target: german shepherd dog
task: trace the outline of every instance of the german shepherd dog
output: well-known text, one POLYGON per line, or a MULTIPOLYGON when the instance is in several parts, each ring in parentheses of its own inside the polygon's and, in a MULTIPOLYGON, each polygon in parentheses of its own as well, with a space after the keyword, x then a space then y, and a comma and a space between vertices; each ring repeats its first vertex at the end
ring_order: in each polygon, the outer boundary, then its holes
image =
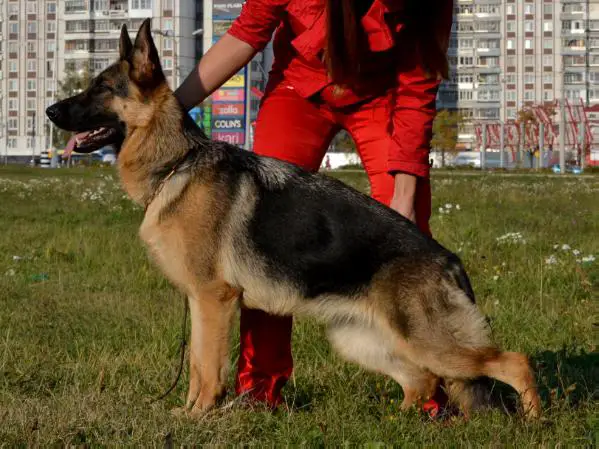
POLYGON ((119 60, 97 76, 85 91, 50 106, 46 114, 58 127, 76 132, 97 130, 80 142, 78 151, 91 151, 110 141, 117 145, 120 180, 131 199, 146 209, 139 235, 168 279, 188 296, 192 326, 190 346, 190 373, 186 409, 197 415, 214 406, 225 390, 232 320, 239 305, 277 315, 309 315, 327 324, 329 340, 342 356, 372 371, 387 374, 399 383, 404 391, 403 410, 430 397, 442 380, 465 413, 473 403, 468 387, 478 377, 492 377, 513 387, 519 394, 526 417, 539 417, 541 410, 533 374, 525 354, 500 351, 491 341, 488 323, 475 304, 473 290, 459 258, 431 238, 422 234, 412 222, 375 200, 329 177, 309 173, 291 164, 247 152, 232 145, 209 140, 179 104, 165 79, 147 18, 132 44, 125 26, 121 31, 119 60))

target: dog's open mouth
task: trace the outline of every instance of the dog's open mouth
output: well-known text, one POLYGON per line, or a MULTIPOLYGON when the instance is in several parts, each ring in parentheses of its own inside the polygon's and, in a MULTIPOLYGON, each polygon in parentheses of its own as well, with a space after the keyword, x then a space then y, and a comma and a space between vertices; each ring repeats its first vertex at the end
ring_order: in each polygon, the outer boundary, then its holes
POLYGON ((116 128, 108 127, 104 127, 94 130, 80 133, 76 135, 75 151, 82 153, 89 153, 116 142, 118 132, 116 128))

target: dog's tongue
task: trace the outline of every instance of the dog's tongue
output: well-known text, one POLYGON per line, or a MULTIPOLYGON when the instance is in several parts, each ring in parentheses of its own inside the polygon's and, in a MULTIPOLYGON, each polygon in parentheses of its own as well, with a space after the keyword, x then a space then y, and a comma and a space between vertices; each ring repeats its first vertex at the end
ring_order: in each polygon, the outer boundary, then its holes
POLYGON ((77 134, 71 139, 67 145, 63 154, 63 158, 69 158, 74 150, 76 152, 77 147, 89 136, 103 130, 105 128, 100 128, 96 130, 86 131, 77 134))

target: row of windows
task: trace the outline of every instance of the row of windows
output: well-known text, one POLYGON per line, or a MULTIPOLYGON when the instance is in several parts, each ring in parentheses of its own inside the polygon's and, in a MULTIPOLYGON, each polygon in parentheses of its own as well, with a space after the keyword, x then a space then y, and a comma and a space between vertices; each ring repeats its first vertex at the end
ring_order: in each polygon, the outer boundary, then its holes
MULTIPOLYGON (((29 34, 36 34, 38 31, 38 21, 28 21, 26 27, 26 32, 29 34)), ((10 34, 19 34, 19 22, 9 22, 8 27, 10 34)), ((48 21, 46 24, 46 32, 51 33, 55 33, 57 28, 57 21, 48 21)))
MULTIPOLYGON (((500 13, 500 7, 497 5, 457 5, 454 11, 459 14, 466 14, 481 13, 496 14, 500 13)), ((535 14, 535 4, 524 4, 524 14, 535 14)), ((506 14, 514 15, 517 12, 516 5, 512 4, 507 4, 505 8, 506 14)), ((543 14, 553 14, 553 4, 546 4, 543 5, 543 14)))
MULTIPOLYGON (((19 91, 19 84, 17 79, 8 79, 8 91, 13 92, 19 91)), ((37 91, 38 85, 36 79, 28 79, 26 82, 27 91, 37 91)), ((46 79, 45 81, 46 91, 55 91, 55 83, 53 79, 46 79)), ((11 100, 17 100, 15 99, 8 99, 11 100)))
MULTIPOLYGON (((128 1, 123 1, 119 3, 109 0, 67 0, 65 3, 65 13, 78 13, 90 11, 90 7, 96 11, 127 9, 128 5, 128 1)), ((152 0, 131 0, 131 9, 152 9, 152 0)), ((173 0, 163 0, 162 4, 164 10, 173 10, 173 0)))
MULTIPOLYGON (((465 38, 450 42, 450 46, 454 48, 465 49, 500 49, 500 40, 496 39, 482 39, 477 41, 473 39, 465 38)), ((516 49, 516 40, 511 38, 506 40, 506 49, 516 49)), ((534 45, 534 39, 524 39, 523 44, 525 49, 532 49, 534 45)), ((543 39, 543 47, 546 49, 553 49, 553 39, 543 39)), ((566 40, 563 45, 570 44, 577 44, 580 40, 566 40)), ((593 39, 590 44, 593 45, 599 46, 599 39, 593 39)), ((583 44, 584 47, 584 40, 582 40, 583 44)))
MULTIPOLYGON (((7 51, 10 53, 18 53, 20 49, 25 48, 28 53, 36 53, 38 48, 38 41, 27 41, 24 46, 22 42, 14 41, 9 41, 7 47, 7 51)), ((54 52, 56 49, 56 42, 52 40, 45 42, 45 47, 47 52, 54 52)), ((0 49, 1 47, 2 41, 0 41, 0 49)))
MULTIPOLYGON (((27 1, 26 4, 26 10, 27 14, 37 14, 38 10, 38 1, 27 1)), ((8 5, 8 15, 10 16, 19 14, 19 2, 10 2, 8 5)), ((56 14, 57 6, 55 2, 47 2, 46 5, 46 12, 49 14, 56 14)))

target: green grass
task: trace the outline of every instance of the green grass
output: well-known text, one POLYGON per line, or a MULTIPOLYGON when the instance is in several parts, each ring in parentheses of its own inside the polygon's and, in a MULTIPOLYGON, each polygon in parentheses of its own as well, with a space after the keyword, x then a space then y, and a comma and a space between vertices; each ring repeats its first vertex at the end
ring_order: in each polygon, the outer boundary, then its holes
MULTIPOLYGON (((186 373, 175 391, 164 402, 148 403, 168 386, 176 372, 179 331, 182 314, 181 298, 151 264, 136 234, 143 212, 123 196, 112 169, 45 170, 0 168, 0 445, 122 445, 147 447, 168 444, 238 444, 264 446, 377 446, 384 444, 406 447, 589 447, 598 443, 599 411, 598 401, 599 365, 596 350, 596 298, 599 279, 599 177, 547 177, 434 173, 432 230, 439 241, 461 255, 470 274, 480 307, 490 317, 496 341, 507 349, 527 352, 533 360, 542 396, 545 418, 542 423, 525 424, 519 417, 492 411, 475 414, 470 421, 455 420, 449 425, 430 422, 417 412, 400 413, 401 389, 394 382, 342 361, 331 351, 320 324, 300 319, 294 325, 295 375, 284 390, 286 403, 277 411, 249 410, 234 402, 230 408, 217 409, 198 421, 173 416, 169 410, 182 404, 186 388, 186 373), (513 242, 496 238, 511 232, 521 233, 513 242), (593 254, 598 260, 581 264, 575 260, 593 254), (448 204, 452 205, 449 213, 438 212, 448 204), (554 254, 557 263, 545 262, 554 254)), ((368 183, 361 173, 332 173, 364 191, 368 183)), ((233 342, 233 363, 238 351, 237 334, 233 342)))

